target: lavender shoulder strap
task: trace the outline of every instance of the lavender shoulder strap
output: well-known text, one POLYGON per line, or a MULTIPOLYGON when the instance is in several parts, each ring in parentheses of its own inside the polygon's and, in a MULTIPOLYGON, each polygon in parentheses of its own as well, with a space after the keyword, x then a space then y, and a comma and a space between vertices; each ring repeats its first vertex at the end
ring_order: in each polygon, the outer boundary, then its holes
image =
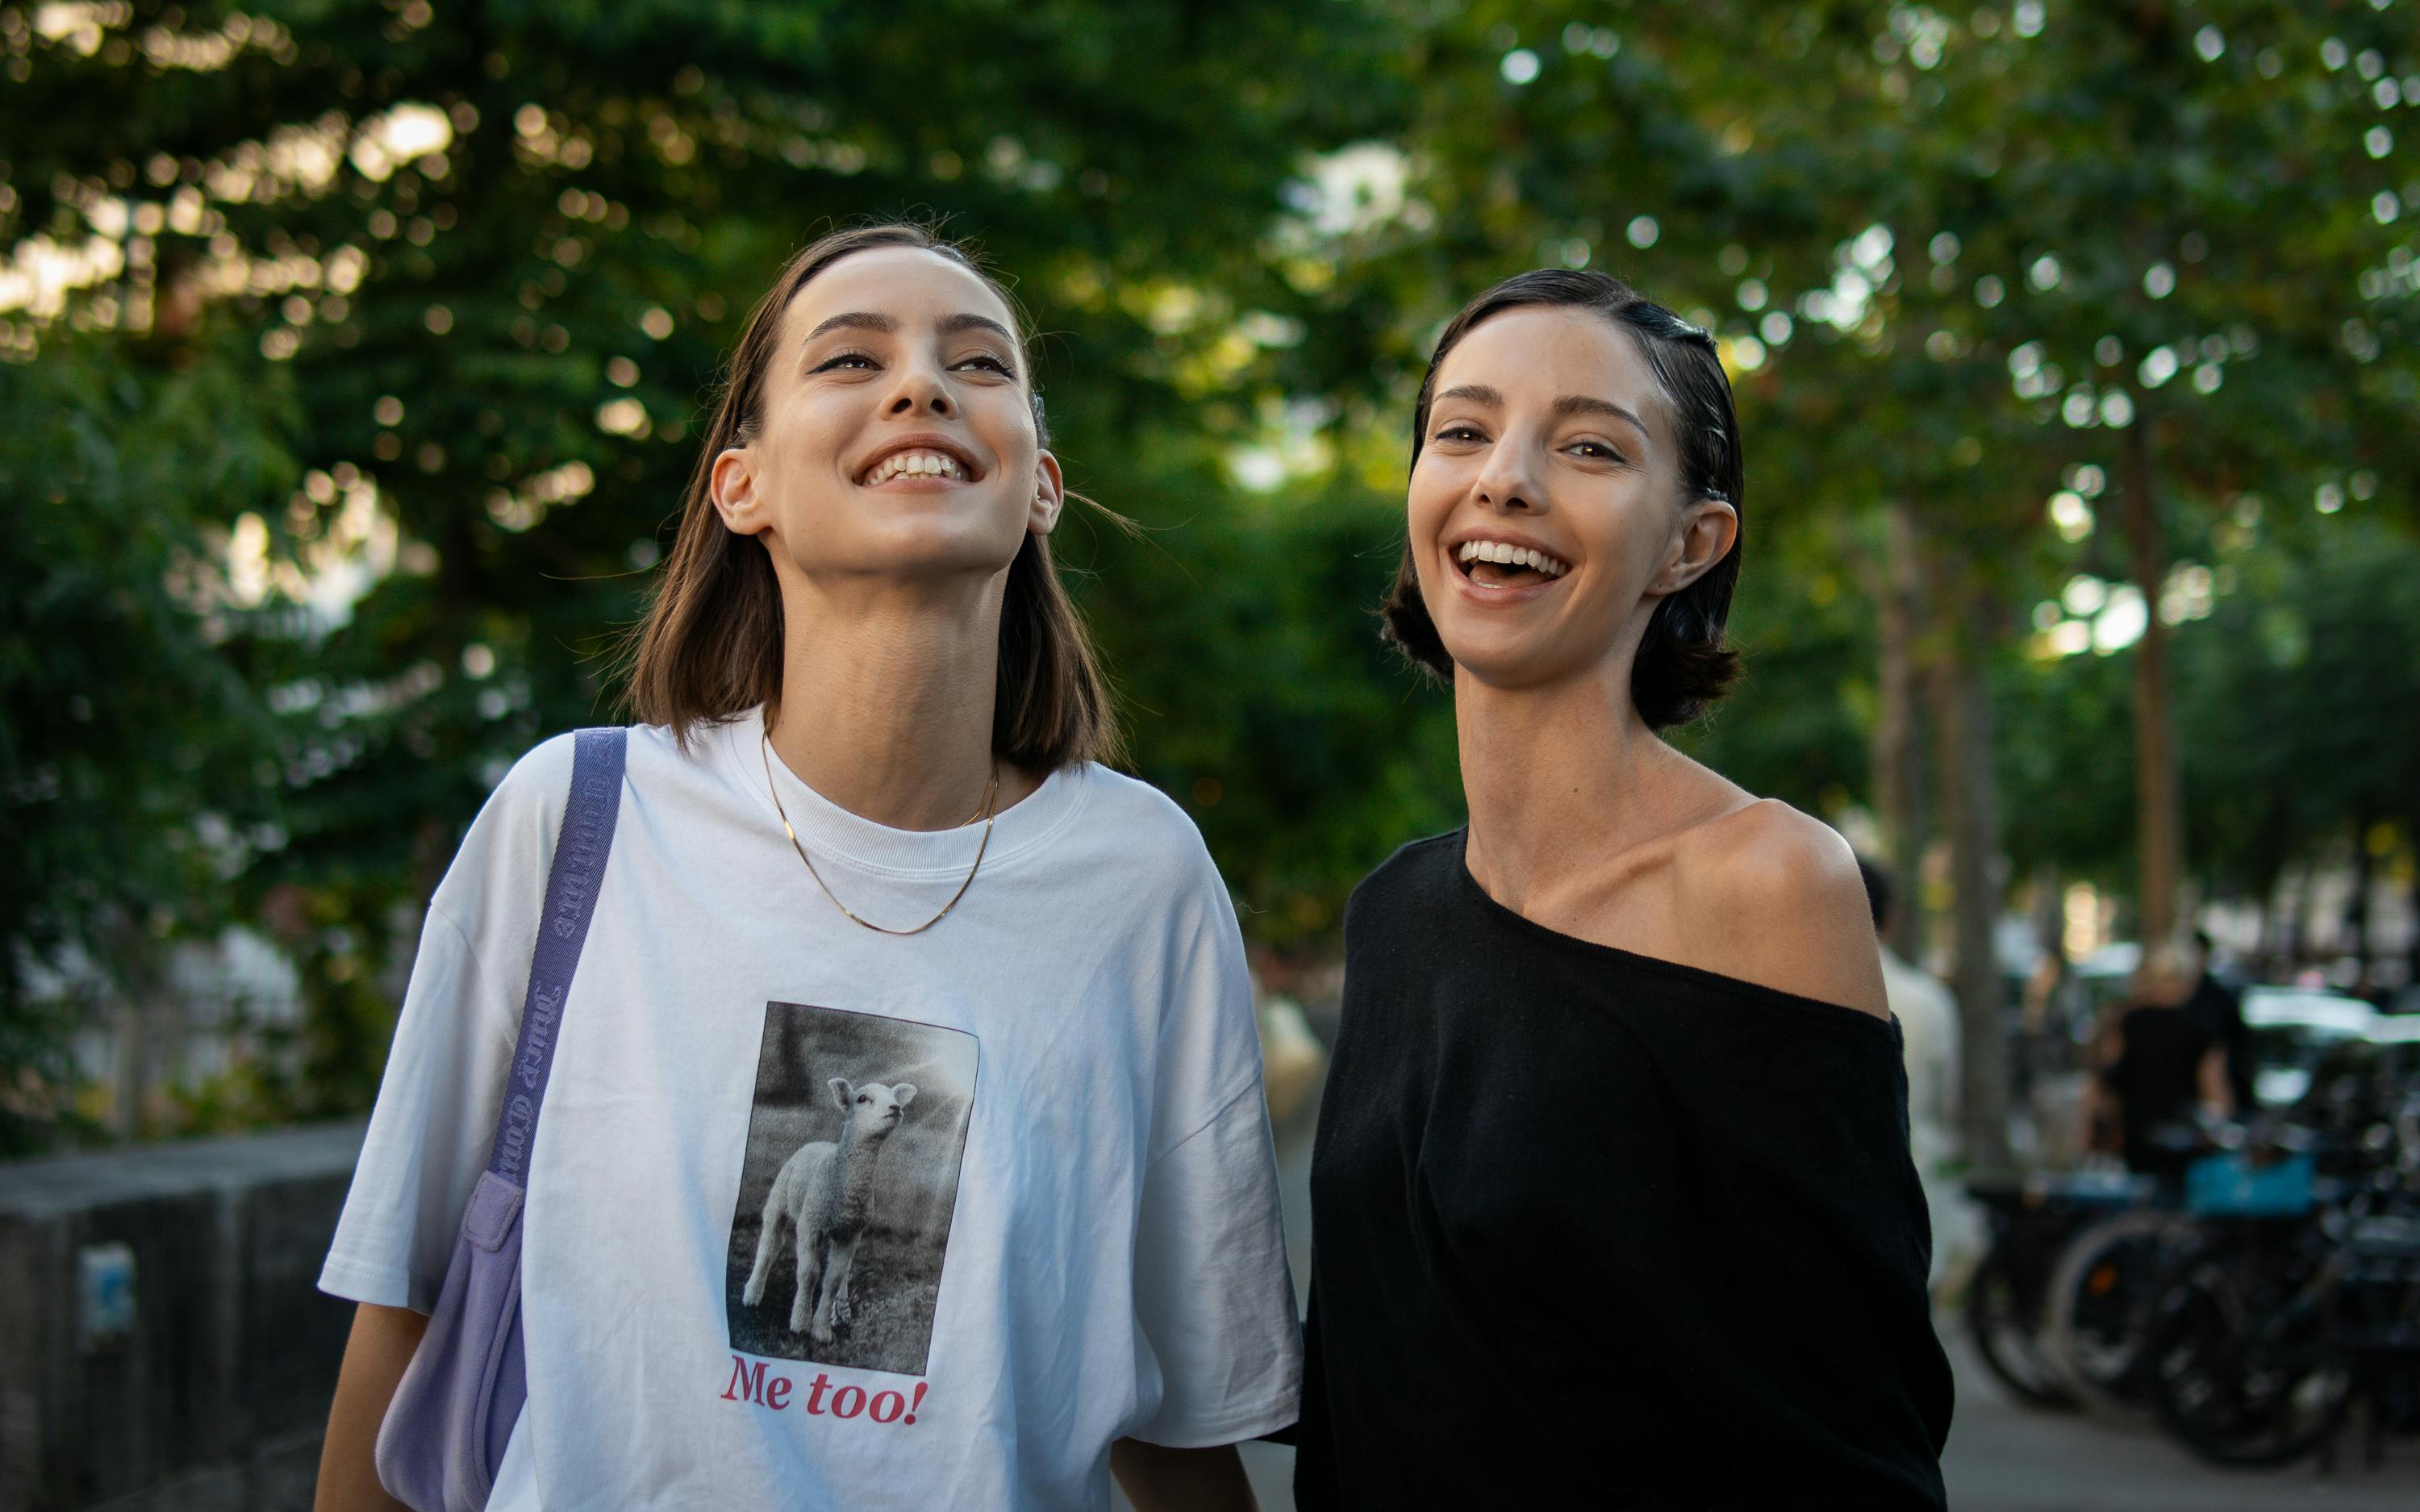
POLYGON ((487 1168, 473 1189, 433 1313, 381 1424, 376 1448, 377 1472, 388 1490, 418 1512, 481 1512, 528 1394, 520 1302, 521 1218, 529 1162, 569 989, 589 928, 614 833, 623 789, 627 731, 591 728, 578 733, 570 794, 554 850, 520 1028, 487 1168))
POLYGON ((571 790, 554 853, 516 1047, 487 1169, 514 1186, 525 1188, 528 1161, 568 990, 593 919, 595 902, 617 823, 626 754, 627 730, 585 729, 578 733, 571 790))

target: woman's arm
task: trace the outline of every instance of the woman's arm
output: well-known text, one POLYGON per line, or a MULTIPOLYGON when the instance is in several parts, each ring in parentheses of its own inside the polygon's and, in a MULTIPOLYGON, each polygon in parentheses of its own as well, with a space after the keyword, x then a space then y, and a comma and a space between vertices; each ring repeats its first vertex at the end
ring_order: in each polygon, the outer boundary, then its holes
POLYGON ((2200 1101, 2205 1110, 2219 1118, 2230 1118, 2242 1110, 2235 1108, 2232 1085, 2229 1080, 2226 1048, 2219 1044, 2207 1051, 2196 1067, 2196 1078, 2200 1101))
POLYGON ((1170 1448, 1133 1439, 1122 1439, 1112 1443, 1110 1459, 1113 1474, 1139 1512, 1259 1512, 1234 1445, 1192 1449, 1170 1448))
POLYGON ((427 1318, 410 1309, 362 1304, 357 1308, 326 1430, 315 1500, 315 1512, 410 1512, 388 1494, 379 1478, 373 1458, 378 1433, 395 1391, 427 1328, 427 1318))

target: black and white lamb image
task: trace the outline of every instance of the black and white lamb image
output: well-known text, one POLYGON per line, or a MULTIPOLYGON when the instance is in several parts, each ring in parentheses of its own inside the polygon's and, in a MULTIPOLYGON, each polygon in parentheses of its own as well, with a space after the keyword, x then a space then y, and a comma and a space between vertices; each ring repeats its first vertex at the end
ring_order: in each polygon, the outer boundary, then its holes
POLYGON ((913 1375, 923 1373, 975 1085, 977 1044, 963 1032, 888 1017, 779 1002, 768 1004, 748 1139, 726 1261, 726 1307, 731 1347, 744 1352, 913 1375))
POLYGON ((830 1344, 836 1328, 849 1319, 848 1284, 856 1245, 864 1226, 881 1149, 917 1093, 913 1083, 851 1085, 845 1078, 832 1077, 829 1084, 845 1119, 837 1140, 803 1145, 782 1167, 763 1208, 756 1257, 742 1298, 750 1306, 763 1304, 768 1277, 781 1257, 785 1235, 796 1252, 797 1288, 788 1326, 793 1333, 806 1331, 816 1344, 830 1344))

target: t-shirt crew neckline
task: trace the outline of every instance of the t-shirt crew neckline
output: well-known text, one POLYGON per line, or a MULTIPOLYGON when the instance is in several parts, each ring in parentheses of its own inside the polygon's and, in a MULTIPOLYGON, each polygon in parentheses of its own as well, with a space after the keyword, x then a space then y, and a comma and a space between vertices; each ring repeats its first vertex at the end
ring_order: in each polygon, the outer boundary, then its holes
POLYGON ((1513 933, 1585 958, 1623 964, 1638 969, 1705 986, 1737 996, 1799 1005, 1817 1011, 1815 1022, 1838 1025, 1854 1032, 1880 1032, 1887 1038, 1896 1032, 1892 1020, 1843 1005, 1770 986, 1715 971, 1568 934, 1533 920, 1498 901, 1479 883, 1467 865, 1467 825, 1437 839, 1451 847, 1454 883, 1487 916, 1513 933))
MULTIPOLYGON (((718 761, 725 775, 750 795, 752 808, 762 812, 771 842, 788 848, 767 780, 768 759, 773 787, 799 840, 819 863, 830 859, 864 872, 917 881, 963 877, 973 863, 984 829, 980 823, 937 832, 895 828, 852 812, 813 789, 764 745, 764 710, 761 705, 722 724, 708 737, 719 743, 718 761)), ((1089 788, 1084 766, 1080 764, 1050 772, 1032 795, 998 814, 983 854, 983 871, 993 871, 1050 841, 1080 812, 1089 788)))

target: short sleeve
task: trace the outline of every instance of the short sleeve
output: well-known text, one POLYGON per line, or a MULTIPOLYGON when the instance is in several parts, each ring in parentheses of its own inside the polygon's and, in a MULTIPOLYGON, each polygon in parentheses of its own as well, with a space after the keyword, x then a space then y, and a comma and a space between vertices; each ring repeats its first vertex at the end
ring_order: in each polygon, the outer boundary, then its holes
POLYGON ((514 1019, 495 1003, 462 929, 433 907, 428 915, 365 1145, 319 1283, 321 1289, 358 1302, 432 1311, 465 1205, 484 1165, 512 1049, 514 1019))
POLYGON ((513 1049, 543 900, 544 879, 569 780, 571 740, 567 736, 543 745, 516 764, 476 818, 430 904, 363 1149, 318 1283, 321 1290, 357 1302, 432 1311, 469 1196, 486 1163, 513 1049))
POLYGON ((1135 1251, 1134 1296, 1138 1326, 1160 1378, 1161 1396, 1149 1418, 1126 1430, 1134 1438, 1171 1447, 1211 1447, 1256 1437, 1295 1422, 1301 1369, 1300 1332, 1282 1227, 1273 1144, 1263 1090, 1252 993, 1236 924, 1221 886, 1173 980, 1179 998, 1164 1039, 1160 1086, 1161 1112, 1178 1108, 1182 1134, 1150 1161, 1143 1175, 1135 1251))

